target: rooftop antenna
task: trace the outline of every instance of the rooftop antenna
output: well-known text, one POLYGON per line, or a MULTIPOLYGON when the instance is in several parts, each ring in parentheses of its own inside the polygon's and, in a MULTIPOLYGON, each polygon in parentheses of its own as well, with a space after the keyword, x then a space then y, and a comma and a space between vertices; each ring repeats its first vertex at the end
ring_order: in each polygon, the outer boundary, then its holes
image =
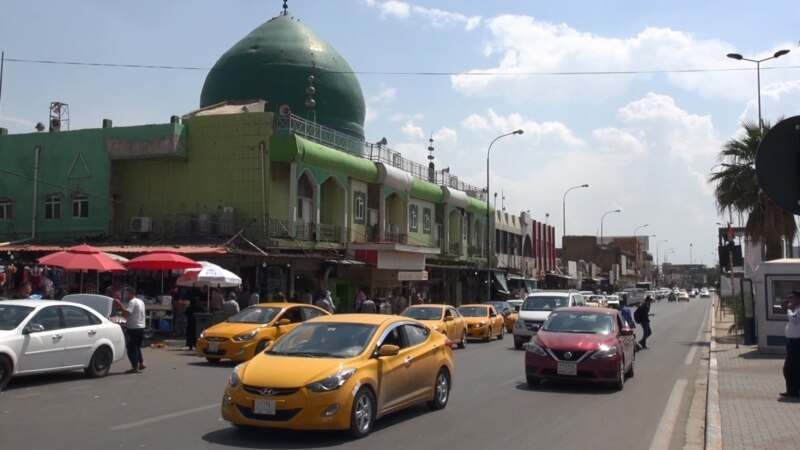
POLYGON ((432 183, 436 183, 436 176, 434 160, 434 148, 433 143, 434 141, 432 132, 429 141, 429 145, 428 149, 429 154, 426 158, 429 160, 428 171, 428 181, 432 183))
POLYGON ((283 10, 281 14, 281 15, 286 16, 288 16, 288 0, 283 0, 283 10))

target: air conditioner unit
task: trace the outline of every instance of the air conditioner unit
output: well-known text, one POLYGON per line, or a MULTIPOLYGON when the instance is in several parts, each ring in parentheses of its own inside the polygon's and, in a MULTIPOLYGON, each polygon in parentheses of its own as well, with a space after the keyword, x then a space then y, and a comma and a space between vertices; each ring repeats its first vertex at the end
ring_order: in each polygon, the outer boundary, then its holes
POLYGON ((130 223, 130 231, 136 233, 146 233, 152 231, 152 217, 132 217, 130 223))

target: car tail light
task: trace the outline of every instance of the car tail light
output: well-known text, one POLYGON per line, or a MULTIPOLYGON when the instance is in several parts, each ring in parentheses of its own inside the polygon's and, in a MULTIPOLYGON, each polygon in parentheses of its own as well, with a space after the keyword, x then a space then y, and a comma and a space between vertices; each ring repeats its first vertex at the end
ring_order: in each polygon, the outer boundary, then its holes
POLYGON ((448 338, 446 338, 444 344, 448 347, 452 349, 454 345, 454 341, 448 338))

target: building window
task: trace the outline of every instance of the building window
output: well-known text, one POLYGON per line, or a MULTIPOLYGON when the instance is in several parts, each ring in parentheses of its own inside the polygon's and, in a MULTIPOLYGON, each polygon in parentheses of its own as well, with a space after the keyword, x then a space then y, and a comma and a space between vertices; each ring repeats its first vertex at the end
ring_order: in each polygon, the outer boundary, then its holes
POLYGON ((410 232, 418 232, 418 205, 410 204, 409 221, 410 232))
POLYGON ((53 194, 47 196, 45 200, 45 219, 61 219, 61 196, 58 194, 53 194))
POLYGON ((432 212, 430 208, 423 208, 423 233, 427 234, 431 234, 432 227, 431 218, 431 212, 432 212))
POLYGON ((353 212, 354 216, 354 223, 359 224, 365 224, 366 220, 366 193, 358 191, 354 192, 354 208, 353 212))
POLYGON ((6 221, 13 220, 13 202, 9 199, 3 197, 0 201, 0 221, 6 221))
POLYGON ((89 218, 89 201, 88 196, 84 195, 75 195, 72 200, 72 218, 89 218))

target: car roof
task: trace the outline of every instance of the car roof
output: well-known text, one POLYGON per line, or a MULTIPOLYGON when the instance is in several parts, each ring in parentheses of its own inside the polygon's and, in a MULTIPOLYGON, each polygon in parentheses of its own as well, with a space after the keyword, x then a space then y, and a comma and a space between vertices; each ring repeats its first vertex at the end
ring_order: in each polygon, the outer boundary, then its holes
POLYGON ((374 325, 381 325, 387 322, 396 321, 407 321, 411 319, 405 316, 381 314, 349 313, 351 314, 341 314, 318 316, 306 322, 309 322, 346 323, 358 323, 374 325))
POLYGON ((590 307, 582 306, 580 307, 566 307, 558 308, 554 311, 563 312, 578 312, 595 313, 609 315, 614 315, 619 313, 616 309, 604 308, 590 307))
POLYGON ((475 304, 477 303, 470 304, 463 304, 458 308, 465 307, 483 307, 494 306, 486 303, 488 303, 489 302, 482 304, 475 304))
POLYGON ((419 308, 425 307, 428 308, 432 308, 430 307, 437 308, 447 308, 451 307, 451 305, 439 304, 415 304, 417 305, 412 305, 408 306, 408 309, 419 308))
POLYGON ((298 303, 276 302, 266 302, 262 303, 258 303, 250 306, 265 307, 271 307, 282 308, 296 306, 303 306, 312 307, 320 309, 314 305, 305 303, 298 303))
POLYGON ((34 307, 54 305, 62 305, 66 304, 70 305, 85 306, 76 303, 53 300, 27 299, 20 299, 18 300, 3 300, 1 305, 13 305, 34 307))
POLYGON ((541 291, 529 294, 528 294, 526 298, 530 297, 549 296, 568 296, 573 293, 578 293, 578 292, 556 291, 541 291))

